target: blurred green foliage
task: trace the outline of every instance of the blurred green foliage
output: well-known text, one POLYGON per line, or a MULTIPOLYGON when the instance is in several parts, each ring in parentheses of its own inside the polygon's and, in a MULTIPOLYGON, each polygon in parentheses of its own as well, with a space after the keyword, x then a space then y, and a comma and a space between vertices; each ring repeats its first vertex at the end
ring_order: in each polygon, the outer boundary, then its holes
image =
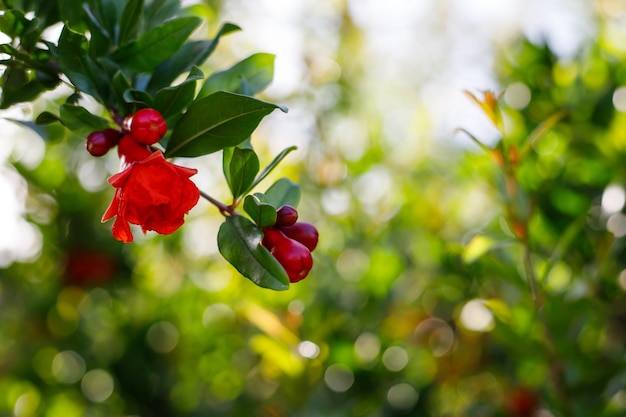
MULTIPOLYGON (((623 416, 626 412, 624 345, 626 338, 626 217, 624 211, 626 133, 625 53, 613 46, 603 31, 572 60, 561 60, 545 45, 521 40, 500 56, 496 66, 502 85, 503 140, 495 146, 512 171, 500 170, 498 154, 447 149, 447 159, 417 154, 403 164, 392 160, 380 126, 382 115, 362 103, 358 90, 360 71, 347 52, 359 48, 359 30, 344 16, 337 62, 343 70, 339 78, 312 80, 313 88, 337 87, 337 104, 316 109, 316 136, 301 164, 282 168, 281 174, 298 176, 303 188, 300 217, 317 225, 321 238, 311 276, 283 293, 264 290, 243 279, 219 256, 214 241, 221 216, 207 203, 192 211, 183 229, 170 236, 149 235, 128 246, 117 242, 99 220, 113 193, 104 182, 116 161, 88 159, 82 138, 52 125, 45 130, 48 137, 44 159, 34 168, 12 160, 12 166, 27 181, 27 220, 41 232, 42 251, 31 262, 14 262, 0 271, 0 415, 60 417, 89 416, 531 416, 623 416), (343 121, 355 136, 366 125, 357 159, 348 146, 334 140, 333 128, 343 121), (563 109, 567 113, 529 147, 518 162, 513 153, 525 147, 533 130, 563 109), (528 278, 537 280, 534 299, 528 278)), ((291 98, 310 101, 315 109, 315 97, 291 98)))

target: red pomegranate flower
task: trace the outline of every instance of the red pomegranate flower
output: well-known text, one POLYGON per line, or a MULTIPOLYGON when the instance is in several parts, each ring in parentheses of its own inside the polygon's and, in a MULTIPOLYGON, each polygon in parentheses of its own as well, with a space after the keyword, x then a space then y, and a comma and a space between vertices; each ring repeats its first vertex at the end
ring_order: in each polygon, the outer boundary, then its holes
POLYGON ((160 150, 150 154, 147 158, 131 163, 121 172, 109 178, 108 182, 116 188, 114 198, 102 218, 102 223, 116 216, 112 229, 113 235, 116 239, 126 243, 134 241, 130 228, 129 223, 140 225, 144 233, 149 230, 155 231, 161 234, 170 234, 177 230, 184 222, 184 215, 195 206, 199 199, 199 191, 197 187, 189 178, 197 173, 196 169, 183 167, 167 162, 160 150))

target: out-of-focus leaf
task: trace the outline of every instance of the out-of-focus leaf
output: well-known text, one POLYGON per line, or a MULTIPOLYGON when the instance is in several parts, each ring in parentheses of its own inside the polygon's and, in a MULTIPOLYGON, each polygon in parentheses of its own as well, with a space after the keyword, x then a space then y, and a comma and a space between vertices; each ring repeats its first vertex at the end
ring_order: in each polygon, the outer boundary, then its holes
POLYGON ((36 80, 31 79, 26 70, 19 68, 9 68, 3 76, 2 84, 0 108, 6 108, 14 104, 29 101, 35 98, 47 89, 40 83, 36 80))
POLYGON ((497 241, 491 238, 484 235, 475 235, 465 247, 462 253, 462 258, 465 263, 472 263, 494 247, 497 241))
POLYGON ((226 260, 238 270, 242 275, 261 287, 277 290, 285 290, 289 288, 289 279, 284 269, 265 247, 261 246, 262 233, 251 221, 244 217, 236 215, 227 217, 218 232, 218 244, 219 250, 226 260))
POLYGON ((525 143, 523 147, 519 153, 519 158, 522 159, 529 153, 533 146, 547 134, 564 116, 568 114, 567 110, 562 110, 553 114, 537 126, 530 134, 527 138, 525 143))
POLYGON ((190 105, 187 111, 178 121, 173 130, 166 152, 166 156, 180 156, 193 157, 212 153, 228 147, 236 146, 250 136, 263 118, 279 106, 249 97, 225 92, 219 92, 195 101, 190 105))
POLYGON ((60 122, 61 121, 60 117, 50 112, 45 111, 38 115, 35 121, 36 124, 40 125, 44 125, 56 122, 60 122))

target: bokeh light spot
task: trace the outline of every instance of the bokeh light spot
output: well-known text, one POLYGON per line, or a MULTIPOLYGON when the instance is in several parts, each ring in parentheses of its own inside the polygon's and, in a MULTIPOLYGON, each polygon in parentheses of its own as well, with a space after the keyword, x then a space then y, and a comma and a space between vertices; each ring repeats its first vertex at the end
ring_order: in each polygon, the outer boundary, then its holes
POLYGON ((378 356, 380 352, 381 346, 380 339, 374 334, 369 332, 365 332, 358 336, 354 345, 354 349, 357 356, 361 361, 366 362, 371 362, 375 360, 378 356))
POLYGON ((528 87, 524 83, 516 82, 509 85, 506 89, 504 95, 504 100, 506 104, 510 107, 514 109, 520 110, 525 108, 530 102, 531 98, 531 93, 528 87))
POLYGON ((229 322, 234 321, 236 315, 232 308, 226 304, 222 303, 215 303, 208 306, 204 311, 202 318, 202 322, 205 327, 209 327, 216 322, 225 321, 229 322))
POLYGON ((408 363, 409 359, 408 354, 405 349, 399 346, 392 346, 385 350, 383 354, 382 359, 384 365, 388 370, 398 372, 405 368, 408 363))
POLYGON ((622 289, 622 290, 626 291, 626 269, 625 269, 621 271, 618 277, 618 281, 620 286, 622 289))
POLYGON ((55 356, 52 362, 52 372, 56 379, 60 382, 68 384, 72 384, 78 382, 84 375, 86 368, 85 362, 79 354, 73 351, 62 351, 55 356))
POLYGON ((460 319, 461 323, 466 329, 479 332, 487 332, 493 329, 494 325, 494 318, 492 312, 484 305, 484 301, 480 299, 475 299, 466 303, 463 307, 460 314, 460 319))
POLYGON ((317 358, 320 352, 320 349, 318 345, 310 341, 303 341, 298 344, 297 350, 299 354, 303 357, 311 359, 317 358))
POLYGON ((82 379, 81 384, 81 389, 86 398, 93 402, 98 403, 106 401, 111 395, 114 389, 114 382, 112 376, 104 370, 100 369, 95 369, 86 373, 82 379))
POLYGON ((626 87, 620 87, 615 90, 612 98, 613 104, 616 110, 620 112, 626 112, 626 87))
POLYGON ((156 352, 165 354, 170 352, 177 346, 179 339, 179 332, 175 325, 166 321, 162 321, 152 325, 148 330, 146 337, 149 346, 156 352))
POLYGON ((415 329, 413 338, 417 343, 426 344, 430 347, 435 357, 440 357, 448 353, 454 344, 455 337, 452 328, 443 320, 436 318, 428 318, 417 325, 415 329))
POLYGON ((391 387, 387 393, 387 400, 392 407, 399 410, 406 410, 412 408, 417 402, 419 398, 419 394, 417 390, 412 386, 406 383, 401 383, 391 387))
POLYGON ((626 236, 626 216, 621 213, 615 213, 611 215, 607 221, 607 230, 613 234, 616 238, 620 238, 626 236))
POLYGON ((626 201, 626 192, 622 186, 616 184, 612 184, 606 187, 602 195, 601 205, 604 212, 609 213, 614 213, 619 211, 623 208, 626 201))
POLYGON ((40 405, 41 397, 38 391, 32 389, 19 396, 14 406, 13 410, 15 417, 33 417, 37 415, 37 411, 40 405))
POLYGON ((354 373, 350 369, 343 365, 339 364, 331 364, 326 370, 324 376, 324 380, 329 389, 335 392, 339 392, 339 393, 347 391, 353 385, 355 378, 354 373))

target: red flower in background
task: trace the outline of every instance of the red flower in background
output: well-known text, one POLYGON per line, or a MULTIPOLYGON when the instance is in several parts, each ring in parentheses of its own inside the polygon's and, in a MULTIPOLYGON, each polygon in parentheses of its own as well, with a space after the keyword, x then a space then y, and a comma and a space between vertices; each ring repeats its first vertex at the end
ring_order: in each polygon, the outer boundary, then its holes
POLYGON ((144 233, 149 230, 155 231, 161 234, 170 234, 177 230, 184 222, 184 215, 195 206, 199 199, 199 191, 197 187, 189 178, 197 173, 196 169, 182 167, 168 162, 160 151, 152 152, 144 159, 132 162, 121 172, 109 178, 109 182, 116 188, 114 198, 102 218, 102 223, 116 216, 112 229, 113 235, 116 239, 126 243, 134 241, 130 228, 129 223, 140 225, 144 233))

